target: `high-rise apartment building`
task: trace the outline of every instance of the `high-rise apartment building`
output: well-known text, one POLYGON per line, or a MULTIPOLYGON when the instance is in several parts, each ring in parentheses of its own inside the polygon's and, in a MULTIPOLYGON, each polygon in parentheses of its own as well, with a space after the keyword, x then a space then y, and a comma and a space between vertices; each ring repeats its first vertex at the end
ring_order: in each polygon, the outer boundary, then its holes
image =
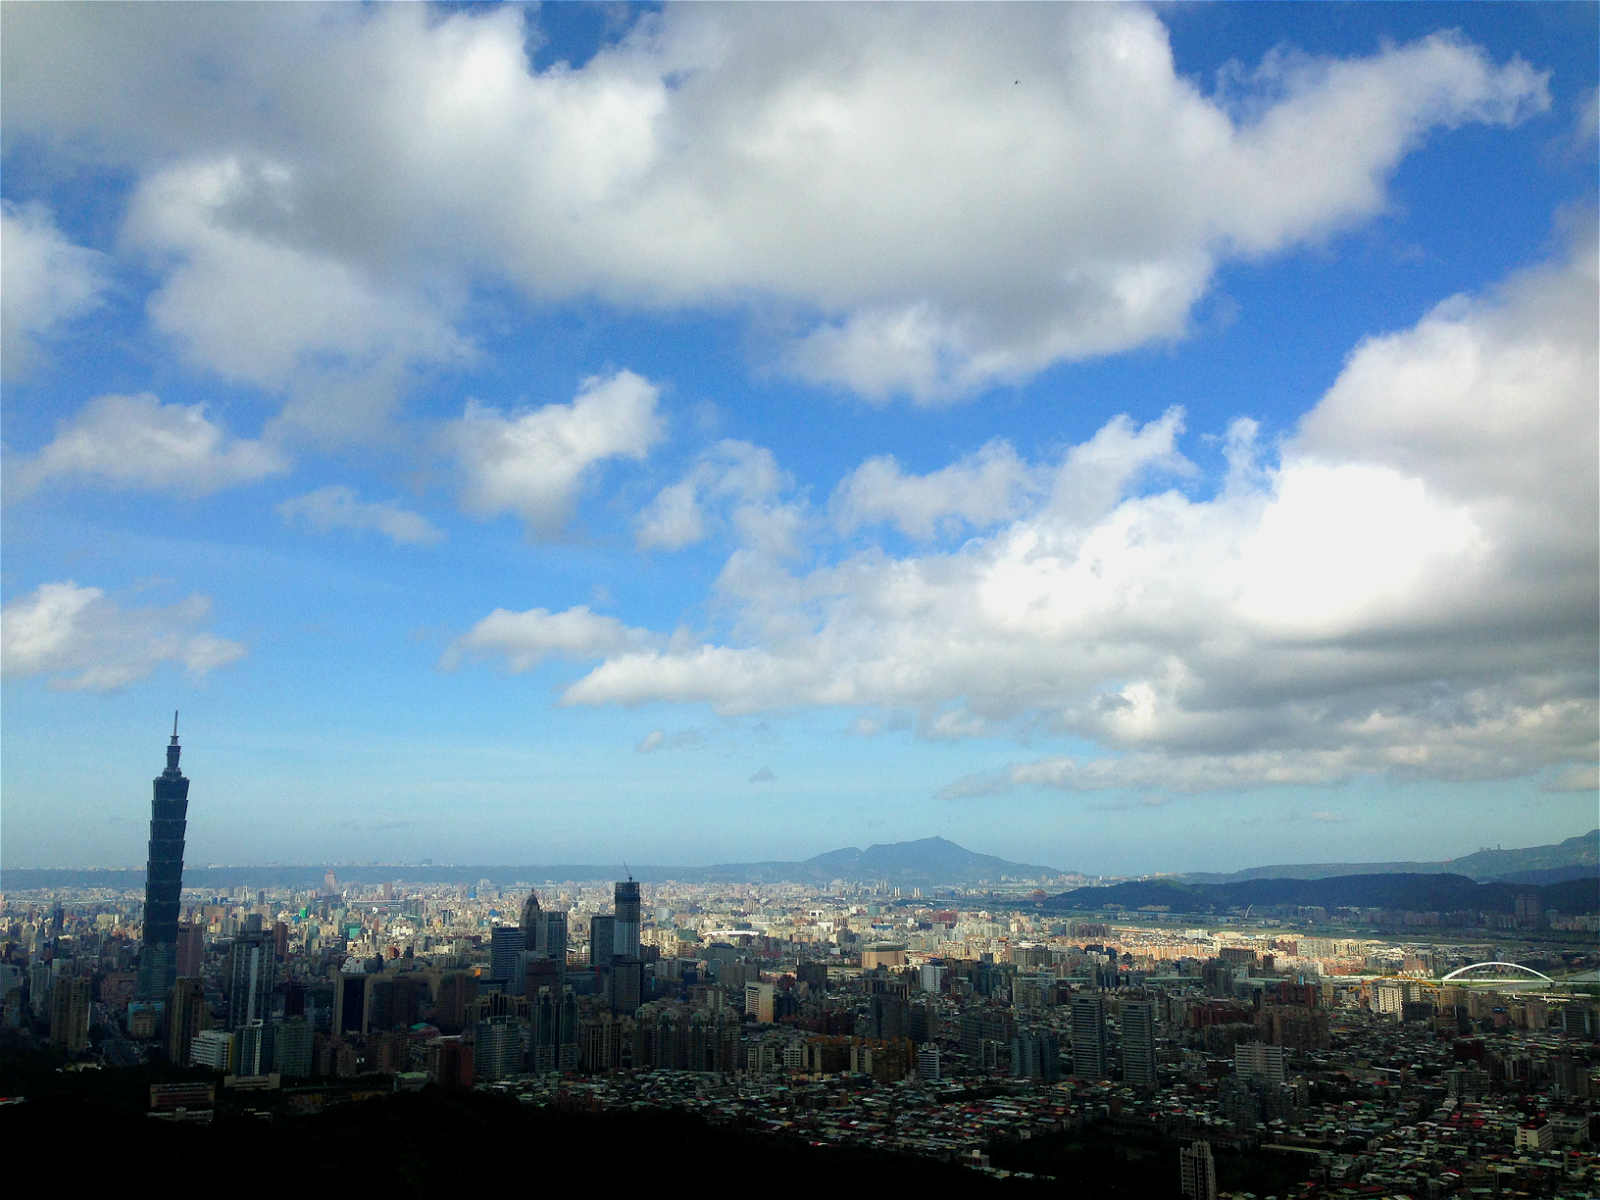
POLYGON ((1076 996, 1073 1000, 1071 1020, 1073 1039, 1073 1074, 1084 1079, 1104 1079, 1108 1072, 1104 997, 1098 992, 1076 996))
POLYGON ((1285 1052, 1283 1047, 1258 1042, 1238 1044, 1235 1049, 1235 1076, 1242 1082, 1256 1082, 1264 1084, 1282 1084, 1286 1079, 1285 1052))
POLYGON ((137 988, 140 1000, 163 1000, 177 977, 178 927, 189 780, 179 771, 180 748, 175 711, 173 732, 166 754, 166 769, 153 782, 152 813, 149 832, 143 939, 137 988))
POLYGON ((229 1072, 233 1069, 234 1034, 212 1029, 196 1033, 191 1046, 189 1065, 203 1066, 218 1072, 229 1072))
POLYGON ((1122 1037, 1121 1052, 1124 1081, 1132 1086, 1142 1088, 1155 1088, 1158 1084, 1158 1077, 1155 1040, 1155 1001, 1141 999, 1124 1001, 1121 1008, 1122 1037))
POLYGON ((753 1017, 759 1024, 771 1024, 774 1020, 774 985, 770 983, 750 982, 745 985, 745 1012, 748 1017, 753 1017))
POLYGON ((1217 1192, 1214 1162, 1209 1141, 1199 1140, 1188 1146, 1180 1147, 1180 1182, 1181 1194, 1188 1200, 1216 1200, 1217 1192))

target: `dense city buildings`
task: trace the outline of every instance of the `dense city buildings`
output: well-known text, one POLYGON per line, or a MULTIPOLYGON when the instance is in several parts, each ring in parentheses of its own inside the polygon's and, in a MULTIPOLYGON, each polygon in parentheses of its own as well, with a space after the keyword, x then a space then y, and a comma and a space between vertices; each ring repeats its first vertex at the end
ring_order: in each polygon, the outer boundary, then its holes
MULTIPOLYGON (((494 1088, 535 1104, 584 1109, 675 1109, 753 1123, 807 1139, 897 1149, 996 1170, 1018 1140, 1102 1147, 1130 1139, 1169 1164, 1168 1187, 1196 1197, 1222 1195, 1239 1162, 1270 1163, 1294 1176, 1301 1200, 1363 1195, 1465 1196, 1514 1176, 1527 1195, 1578 1195, 1600 1188, 1593 1101, 1600 1095, 1600 948, 1593 914, 1480 914, 1284 908, 1199 917, 1140 911, 1058 912, 1032 879, 918 893, 883 881, 748 884, 543 879, 418 885, 400 869, 382 883, 339 883, 331 872, 302 884, 177 890, 175 904, 96 887, 4 895, 0 905, 0 1034, 11 1047, 46 1047, 71 1064, 171 1064, 216 1073, 218 1106, 245 1095, 254 1112, 311 1108, 371 1087, 494 1088), (164 963, 164 945, 184 969, 155 1001, 145 997, 144 963, 164 963)), ((157 803, 183 796, 174 741, 157 803)), ((161 1092, 151 1111, 167 1119, 206 1113, 161 1092)), ((158 875, 174 844, 166 826, 151 848, 158 875)))

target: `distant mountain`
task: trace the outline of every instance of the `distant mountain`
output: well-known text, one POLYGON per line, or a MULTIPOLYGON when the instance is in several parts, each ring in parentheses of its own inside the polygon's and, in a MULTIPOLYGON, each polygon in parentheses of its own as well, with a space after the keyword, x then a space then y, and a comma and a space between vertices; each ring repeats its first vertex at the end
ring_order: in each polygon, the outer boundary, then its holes
POLYGON ((1465 876, 1436 873, 1369 873, 1317 879, 1255 879, 1226 883, 1191 883, 1168 878, 1072 890, 1045 901, 1047 907, 1068 910, 1165 908, 1175 912, 1220 913, 1249 907, 1266 908, 1281 906, 1336 908, 1346 907, 1445 912, 1461 911, 1514 912, 1516 896, 1532 892, 1540 897, 1540 908, 1570 913, 1600 913, 1600 880, 1581 880, 1538 886, 1499 882, 1479 883, 1465 876))
POLYGON ((1454 874, 1480 882, 1499 880, 1537 884, 1600 876, 1600 828, 1558 843, 1518 849, 1483 849, 1457 859, 1434 862, 1334 863, 1262 866, 1230 873, 1190 873, 1175 877, 1181 882, 1196 884, 1222 884, 1257 879, 1292 879, 1313 880, 1340 876, 1410 874, 1454 874))
MULTIPOLYGON (((642 882, 725 883, 797 882, 824 885, 834 880, 857 883, 883 880, 897 886, 922 887, 999 883, 1004 879, 1040 879, 1067 874, 1053 867, 1022 864, 974 852, 938 836, 920 840, 832 850, 806 860, 723 864, 704 867, 598 864, 437 866, 384 864, 334 866, 341 883, 373 884, 397 880, 419 883, 468 884, 484 880, 495 886, 550 880, 620 879, 626 874, 642 882)), ((245 886, 261 888, 319 888, 326 866, 188 866, 183 875, 184 888, 217 889, 245 886)), ((143 887, 145 872, 139 868, 117 869, 7 869, 0 878, 0 884, 12 891, 65 887, 132 889, 143 887)))

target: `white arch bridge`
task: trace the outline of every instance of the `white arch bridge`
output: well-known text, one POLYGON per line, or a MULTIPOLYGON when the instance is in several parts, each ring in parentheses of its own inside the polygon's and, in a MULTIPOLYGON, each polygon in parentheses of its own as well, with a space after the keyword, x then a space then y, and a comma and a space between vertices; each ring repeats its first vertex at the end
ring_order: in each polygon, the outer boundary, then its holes
MULTIPOLYGON (((1441 977, 1438 982, 1442 983, 1451 981, 1464 977, 1467 973, 1489 968, 1501 968, 1523 973, 1519 976, 1512 976, 1513 980, 1537 980, 1556 985, 1557 981, 1537 970, 1517 963, 1498 961, 1486 961, 1461 967, 1441 977)), ((1499 980, 1498 976, 1485 977, 1477 976, 1482 981, 1499 980)))

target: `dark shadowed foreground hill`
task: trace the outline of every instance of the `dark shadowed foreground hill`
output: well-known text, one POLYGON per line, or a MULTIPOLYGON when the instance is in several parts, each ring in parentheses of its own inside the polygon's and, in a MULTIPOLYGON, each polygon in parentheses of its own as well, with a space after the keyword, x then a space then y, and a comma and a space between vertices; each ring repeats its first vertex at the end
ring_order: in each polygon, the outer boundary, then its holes
POLYGON ((82 1097, 45 1099, 0 1109, 0 1136, 8 1147, 62 1147, 63 1130, 78 1129, 88 1152, 71 1165, 72 1191, 93 1191, 110 1182, 124 1188, 133 1173, 181 1194, 205 1192, 198 1181, 227 1181, 222 1190, 229 1197, 292 1195, 297 1182, 322 1181, 312 1192, 332 1190, 379 1196, 440 1197, 527 1194, 534 1183, 650 1192, 679 1171, 726 1181, 808 1180, 897 1195, 908 1189, 936 1195, 946 1188, 978 1194, 1040 1195, 1045 1185, 996 1178, 932 1159, 852 1147, 818 1146, 751 1128, 710 1123, 696 1116, 670 1112, 579 1113, 533 1108, 488 1093, 452 1093, 433 1089, 340 1105, 314 1116, 263 1118, 221 1113, 212 1127, 171 1125, 149 1119, 131 1106, 82 1097), (562 1176, 560 1163, 575 1173, 562 1176))

